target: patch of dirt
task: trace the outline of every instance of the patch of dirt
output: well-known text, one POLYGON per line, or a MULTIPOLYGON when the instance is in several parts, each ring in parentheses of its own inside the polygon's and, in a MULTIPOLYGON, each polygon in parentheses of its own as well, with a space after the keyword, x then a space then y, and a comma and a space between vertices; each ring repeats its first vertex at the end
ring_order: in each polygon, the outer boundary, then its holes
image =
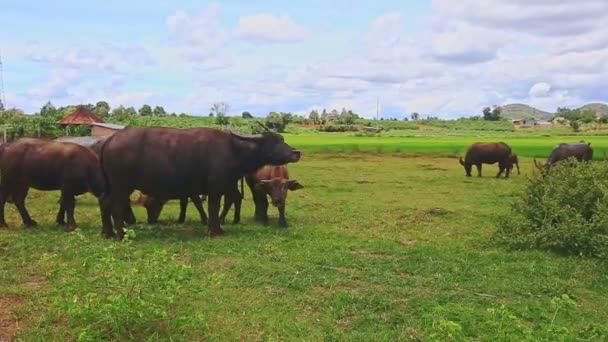
POLYGON ((360 255, 368 257, 385 258, 390 258, 391 256, 390 254, 381 252, 374 252, 362 249, 356 249, 351 251, 354 254, 360 255))
POLYGON ((24 284, 27 288, 34 289, 39 289, 44 287, 48 284, 48 280, 45 276, 35 275, 34 275, 24 284))
POLYGON ((400 241, 400 243, 401 245, 407 248, 411 248, 415 246, 416 244, 416 240, 410 240, 404 239, 406 240, 400 241))
POLYGON ((185 256, 185 255, 183 256, 179 256, 175 258, 174 257, 174 262, 179 263, 177 264, 185 265, 190 264, 190 262, 191 260, 189 256, 185 256))
POLYGON ((0 296, 0 342, 5 342, 14 341, 15 335, 20 328, 19 319, 13 314, 14 310, 18 308, 24 304, 26 300, 22 297, 16 296, 0 296))
POLYGON ((433 165, 429 164, 420 164, 422 165, 418 165, 418 168, 425 170, 432 171, 448 171, 448 169, 444 168, 437 167, 433 165))
POLYGON ((426 213, 430 215, 437 216, 443 216, 448 214, 449 212, 448 210, 441 208, 437 207, 435 208, 431 208, 426 210, 426 213))
POLYGON ((355 182, 355 183, 360 184, 373 184, 376 182, 365 180, 358 180, 356 181, 355 182))
POLYGON ((205 266, 209 267, 211 269, 215 270, 224 268, 228 268, 236 264, 241 261, 241 258, 237 257, 215 257, 208 259, 205 264, 205 266))

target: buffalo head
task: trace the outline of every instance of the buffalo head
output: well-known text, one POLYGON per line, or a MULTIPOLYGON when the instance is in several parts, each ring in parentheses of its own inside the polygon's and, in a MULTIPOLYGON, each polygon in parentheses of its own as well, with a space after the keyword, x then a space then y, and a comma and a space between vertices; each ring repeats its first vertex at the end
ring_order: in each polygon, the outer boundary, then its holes
POLYGON ((280 135, 269 131, 266 131, 261 134, 251 135, 247 135, 231 131, 230 132, 235 138, 240 140, 254 143, 256 146, 256 153, 259 159, 263 160, 263 164, 276 165, 282 165, 299 161, 301 155, 299 151, 293 148, 284 142, 284 138, 280 135))
POLYGON ((262 180, 255 185, 255 188, 260 191, 267 193, 271 198, 272 204, 276 207, 284 207, 286 201, 287 195, 288 190, 293 191, 304 188, 300 183, 295 180, 289 180, 282 178, 274 178, 269 180, 262 180))
POLYGON ((472 164, 469 164, 465 163, 465 162, 461 156, 459 159, 460 164, 464 167, 466 174, 467 177, 471 177, 472 164))

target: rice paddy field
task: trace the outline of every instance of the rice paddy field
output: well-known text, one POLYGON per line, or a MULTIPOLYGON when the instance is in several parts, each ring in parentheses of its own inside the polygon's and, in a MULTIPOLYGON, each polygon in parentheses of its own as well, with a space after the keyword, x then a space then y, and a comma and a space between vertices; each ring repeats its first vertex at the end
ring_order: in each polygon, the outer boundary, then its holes
POLYGON ((118 341, 131 340, 144 341, 484 341, 605 341, 608 337, 608 265, 602 260, 535 250, 509 250, 493 241, 498 215, 509 213, 511 203, 519 198, 533 172, 532 157, 545 158, 556 143, 586 140, 595 148, 595 158, 601 158, 608 145, 606 136, 421 136, 367 137, 342 134, 286 135, 287 142, 303 151, 301 162, 288 165, 291 177, 304 185, 304 189, 288 193, 287 204, 288 229, 277 227, 277 210, 271 207, 269 227, 254 223, 251 195, 246 188, 242 223, 225 225, 226 236, 210 239, 191 205, 186 224, 177 225, 178 202, 168 202, 157 225, 146 225, 144 208, 134 206, 139 223, 130 227, 126 241, 103 240, 97 203, 91 195, 79 196, 76 208, 77 232, 66 233, 54 224, 59 193, 30 191, 26 204, 39 226, 33 229, 24 228, 14 206, 6 205, 8 228, 0 229, 0 341, 118 341), (466 178, 457 158, 474 141, 505 141, 521 156, 522 174, 496 180, 497 165, 484 165, 484 177, 466 178))

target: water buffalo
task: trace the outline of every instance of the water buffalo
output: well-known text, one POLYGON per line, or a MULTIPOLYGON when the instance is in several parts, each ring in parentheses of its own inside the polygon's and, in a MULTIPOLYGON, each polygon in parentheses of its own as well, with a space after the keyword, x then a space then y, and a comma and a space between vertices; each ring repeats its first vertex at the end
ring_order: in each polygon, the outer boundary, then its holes
MULTIPOLYGON (((75 196, 91 191, 99 199, 105 191, 105 184, 97 156, 89 149, 77 144, 30 138, 23 138, 16 142, 2 145, 0 153, 0 226, 7 227, 4 214, 5 203, 8 197, 11 197, 21 216, 24 224, 28 226, 35 226, 36 222, 31 218, 25 206, 25 199, 30 187, 44 191, 61 190, 60 213, 67 212, 67 223, 66 230, 71 231, 75 229, 76 225, 74 218, 75 196)), ((63 215, 57 215, 57 223, 64 224, 63 215)))
POLYGON ((124 236, 123 223, 124 209, 133 190, 138 190, 162 200, 202 194, 208 194, 208 226, 211 237, 224 234, 220 224, 219 213, 221 196, 229 192, 238 179, 266 164, 277 165, 300 161, 300 152, 285 143, 282 136, 268 131, 257 135, 247 135, 210 128, 193 128, 185 129, 154 127, 128 127, 112 135, 102 147, 100 157, 102 168, 108 184, 108 195, 100 202, 104 235, 109 238, 117 235, 120 240, 124 236))
POLYGON ((304 187, 295 180, 290 180, 287 169, 284 165, 274 166, 268 165, 254 172, 249 174, 246 178, 247 183, 252 193, 255 205, 255 217, 256 221, 260 221, 265 224, 268 224, 268 215, 267 211, 269 206, 267 196, 270 196, 272 203, 279 210, 279 226, 283 227, 287 227, 287 222, 285 216, 285 207, 288 190, 295 191, 304 187))
POLYGON ((471 177, 472 166, 475 165, 477 169, 479 178, 480 176, 481 178, 482 164, 494 164, 498 161, 499 171, 496 177, 497 179, 505 171, 505 178, 508 178, 513 165, 512 152, 511 148, 506 144, 502 142, 494 143, 479 143, 474 143, 468 148, 464 161, 461 156, 459 159, 460 164, 464 167, 467 177, 471 177))
MULTIPOLYGON (((146 208, 147 214, 147 223, 152 224, 157 223, 164 204, 166 204, 167 200, 161 201, 142 193, 136 202, 141 204, 146 208)), ((56 139, 58 141, 71 142, 90 148, 98 155, 100 154, 101 148, 109 136, 102 136, 98 137, 88 136, 83 136, 81 137, 63 137, 56 139)), ((193 196, 189 199, 191 199, 201 218, 201 223, 206 224, 207 222, 207 217, 202 206, 205 197, 193 196)), ((183 197, 178 199, 180 200, 180 211, 177 223, 184 223, 187 209, 188 197, 183 197)), ((125 222, 128 224, 134 224, 136 221, 134 214, 130 205, 129 204, 125 217, 125 222)), ((63 215, 63 213, 59 213, 58 215, 63 215)))
POLYGON ((569 143, 561 143, 555 146, 544 165, 536 161, 536 159, 533 160, 535 165, 539 170, 543 171, 547 170, 558 162, 565 160, 573 156, 578 162, 584 161, 588 161, 592 160, 593 156, 593 148, 591 147, 591 143, 586 143, 582 140, 581 142, 568 144, 569 143))

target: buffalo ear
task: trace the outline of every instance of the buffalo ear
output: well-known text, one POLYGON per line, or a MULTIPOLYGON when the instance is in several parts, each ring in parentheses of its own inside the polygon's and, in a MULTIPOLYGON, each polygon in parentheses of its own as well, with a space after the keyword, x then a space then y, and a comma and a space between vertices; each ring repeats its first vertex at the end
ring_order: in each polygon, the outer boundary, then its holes
POLYGON ((304 187, 296 180, 289 180, 288 183, 288 189, 292 191, 298 190, 299 189, 303 189, 304 187))

